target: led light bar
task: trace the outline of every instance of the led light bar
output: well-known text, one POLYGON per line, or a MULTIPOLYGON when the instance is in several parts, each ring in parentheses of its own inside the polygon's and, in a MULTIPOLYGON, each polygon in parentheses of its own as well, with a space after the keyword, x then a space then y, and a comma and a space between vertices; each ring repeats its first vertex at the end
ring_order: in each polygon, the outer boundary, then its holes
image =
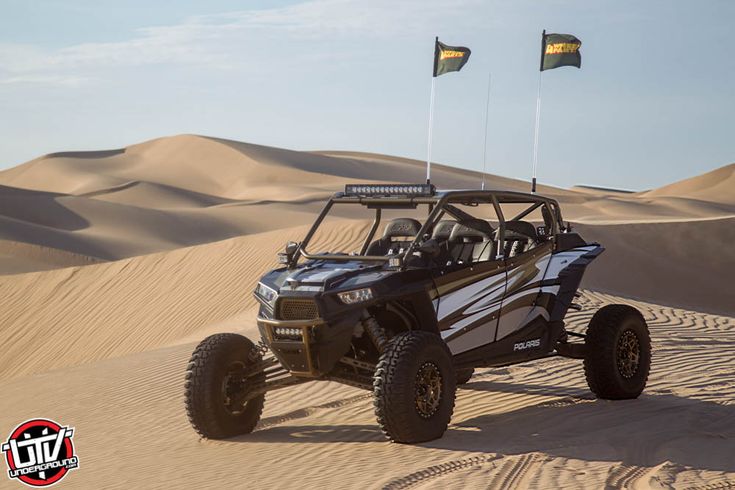
POLYGON ((386 185, 380 184, 347 184, 345 187, 345 194, 353 196, 408 196, 412 197, 417 196, 432 196, 435 192, 435 187, 430 184, 390 184, 386 185))
POLYGON ((278 339, 298 340, 302 340, 302 329, 300 328, 276 327, 274 330, 274 334, 278 339))

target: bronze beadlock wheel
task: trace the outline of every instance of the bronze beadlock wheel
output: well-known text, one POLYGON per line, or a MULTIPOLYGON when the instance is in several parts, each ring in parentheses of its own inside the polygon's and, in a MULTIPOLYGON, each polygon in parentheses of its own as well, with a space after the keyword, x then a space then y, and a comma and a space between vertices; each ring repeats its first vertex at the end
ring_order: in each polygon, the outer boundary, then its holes
POLYGON ((435 363, 428 361, 421 366, 416 376, 416 410, 422 418, 427 419, 434 415, 438 409, 441 400, 442 392, 442 377, 438 367, 435 363))
POLYGON ((447 428, 453 412, 456 388, 456 376, 450 351, 440 336, 434 333, 422 331, 401 332, 391 339, 381 355, 374 374, 374 403, 377 420, 381 428, 388 438, 398 443, 414 443, 432 440, 441 437, 447 428))
POLYGON ((646 385, 651 363, 651 345, 647 324, 639 311, 627 305, 614 304, 605 306, 596 312, 589 324, 585 340, 584 370, 589 387, 598 398, 609 399, 630 399, 638 397, 646 385))
POLYGON ((617 368, 621 375, 626 379, 630 379, 634 376, 638 369, 640 357, 640 345, 638 338, 633 330, 625 330, 622 334, 618 341, 617 348, 617 368))

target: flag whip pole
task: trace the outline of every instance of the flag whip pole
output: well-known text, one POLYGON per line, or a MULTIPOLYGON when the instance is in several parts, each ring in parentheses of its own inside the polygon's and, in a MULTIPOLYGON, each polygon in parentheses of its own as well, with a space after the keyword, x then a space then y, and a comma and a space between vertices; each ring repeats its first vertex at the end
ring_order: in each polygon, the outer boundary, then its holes
POLYGON ((427 149, 427 173, 426 180, 427 184, 430 184, 431 172, 431 158, 432 142, 433 120, 435 93, 435 85, 437 69, 438 39, 437 35, 435 39, 433 64, 431 88, 429 114, 428 140, 427 149))
POLYGON ((435 91, 435 82, 436 78, 432 76, 431 89, 430 101, 429 116, 428 137, 427 154, 427 167, 426 180, 427 184, 430 184, 431 172, 431 160, 432 142, 433 120, 434 105, 435 91))
POLYGON ((542 79, 541 76, 544 66, 544 60, 546 44, 546 32, 544 28, 542 32, 541 53, 537 97, 534 140, 532 172, 532 193, 536 193, 536 182, 537 172, 538 152, 540 116, 541 100, 541 83, 542 79))
POLYGON ((483 158, 482 179, 481 186, 481 190, 485 190, 486 166, 487 142, 488 134, 489 106, 490 102, 491 80, 491 72, 489 72, 488 77, 488 83, 486 105, 485 132, 484 137, 483 158))
POLYGON ((539 134, 541 99, 541 72, 539 72, 539 76, 537 98, 536 108, 534 141, 533 154, 532 179, 532 193, 536 193, 536 184, 537 170, 538 154, 539 134))

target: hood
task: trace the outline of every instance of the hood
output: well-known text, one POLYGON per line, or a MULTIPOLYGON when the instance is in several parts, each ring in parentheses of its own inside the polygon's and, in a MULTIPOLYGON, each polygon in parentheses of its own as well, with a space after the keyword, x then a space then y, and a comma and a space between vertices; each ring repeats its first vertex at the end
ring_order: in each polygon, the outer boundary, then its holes
POLYGON ((372 265, 363 261, 334 262, 324 261, 313 261, 304 264, 297 268, 291 270, 284 268, 272 271, 264 276, 260 282, 277 291, 310 291, 314 292, 357 287, 374 282, 392 274, 397 271, 386 269, 385 265, 372 265))

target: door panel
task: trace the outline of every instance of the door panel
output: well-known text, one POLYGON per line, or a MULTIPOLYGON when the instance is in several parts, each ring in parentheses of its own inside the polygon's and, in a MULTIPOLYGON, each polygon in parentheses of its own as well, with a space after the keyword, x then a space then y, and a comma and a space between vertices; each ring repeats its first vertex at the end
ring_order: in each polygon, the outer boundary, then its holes
POLYGON ((439 328, 452 353, 457 354, 494 341, 506 283, 505 264, 502 260, 452 266, 434 272, 434 281, 437 289, 438 299, 435 303, 439 328))
POLYGON ((506 259, 507 273, 507 286, 502 303, 495 340, 499 340, 519 330, 539 316, 548 320, 548 313, 545 302, 540 299, 541 289, 553 246, 551 242, 547 242, 533 249, 518 256, 506 259))

